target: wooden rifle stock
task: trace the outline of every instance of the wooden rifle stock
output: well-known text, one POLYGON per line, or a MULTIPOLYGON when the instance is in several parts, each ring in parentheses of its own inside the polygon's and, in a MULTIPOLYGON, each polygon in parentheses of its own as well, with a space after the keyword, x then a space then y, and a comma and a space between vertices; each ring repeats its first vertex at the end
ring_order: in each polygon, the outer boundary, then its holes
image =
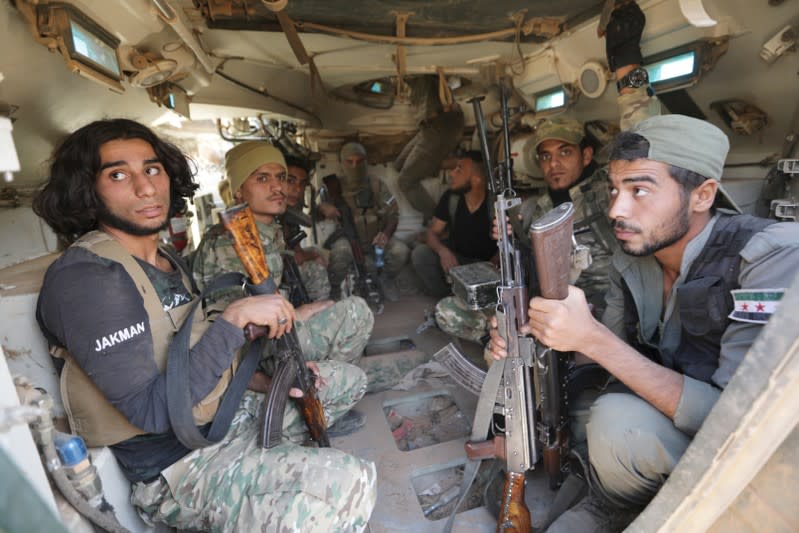
MULTIPOLYGON (((568 295, 568 291, 574 210, 573 205, 568 202, 556 207, 537 220, 531 225, 530 232, 536 268, 539 280, 541 296, 548 299, 565 299, 568 295)), ((540 363, 536 365, 541 408, 541 428, 539 438, 543 446, 543 459, 551 489, 557 488, 562 482, 561 461, 568 448, 568 440, 563 408, 564 386, 561 374, 562 359, 559 353, 547 348, 542 354, 537 354, 540 363)))
POLYGON ((497 533, 505 532, 518 533, 527 533, 532 531, 531 518, 531 513, 526 505, 524 496, 525 486, 525 472, 507 472, 504 484, 500 512, 500 520, 497 525, 497 533))
MULTIPOLYGON (((303 397, 296 400, 299 404, 312 439, 325 448, 330 446, 326 430, 327 426, 322 405, 316 394, 315 377, 309 374, 295 331, 293 330, 274 341, 278 346, 277 355, 278 361, 264 409, 263 430, 260 437, 260 445, 269 449, 282 441, 282 422, 289 389, 294 385, 303 392, 303 397)), ((241 204, 220 212, 220 219, 232 238, 235 250, 250 279, 254 292, 271 294, 278 291, 271 277, 252 212, 246 204, 241 204)), ((251 341, 265 334, 268 328, 249 323, 245 328, 245 336, 251 341)))

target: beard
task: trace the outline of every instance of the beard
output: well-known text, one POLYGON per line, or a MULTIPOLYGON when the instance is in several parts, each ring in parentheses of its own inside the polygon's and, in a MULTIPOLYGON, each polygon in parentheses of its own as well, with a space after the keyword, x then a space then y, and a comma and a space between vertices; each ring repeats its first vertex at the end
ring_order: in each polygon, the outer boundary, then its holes
POLYGON ((347 164, 342 165, 343 179, 341 180, 343 189, 345 193, 350 193, 359 190, 366 181, 367 173, 367 166, 366 161, 363 161, 355 166, 345 165, 347 164))
MULTIPOLYGON (((619 243, 624 253, 632 256, 639 257, 651 255, 658 251, 674 244, 688 233, 690 226, 690 215, 688 209, 688 204, 687 199, 681 203, 679 212, 674 217, 670 218, 668 223, 660 226, 652 234, 650 239, 642 244, 640 248, 634 248, 629 242, 621 242, 619 243)), ((633 227, 625 223, 624 221, 614 220, 612 225, 620 229, 641 232, 640 228, 633 227)))
POLYGON ((121 217, 111 212, 100 200, 97 212, 97 221, 105 225, 114 228, 134 236, 148 236, 156 234, 168 227, 170 218, 168 212, 163 221, 156 228, 150 227, 142 226, 121 217))

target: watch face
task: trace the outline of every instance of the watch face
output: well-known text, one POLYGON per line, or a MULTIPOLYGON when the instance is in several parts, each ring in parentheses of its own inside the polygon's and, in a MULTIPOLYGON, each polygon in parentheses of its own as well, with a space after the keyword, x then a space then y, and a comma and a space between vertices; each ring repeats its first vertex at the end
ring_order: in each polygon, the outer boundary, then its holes
POLYGON ((648 72, 643 68, 637 68, 629 72, 627 76, 628 80, 627 86, 635 88, 641 87, 647 83, 648 83, 648 72))

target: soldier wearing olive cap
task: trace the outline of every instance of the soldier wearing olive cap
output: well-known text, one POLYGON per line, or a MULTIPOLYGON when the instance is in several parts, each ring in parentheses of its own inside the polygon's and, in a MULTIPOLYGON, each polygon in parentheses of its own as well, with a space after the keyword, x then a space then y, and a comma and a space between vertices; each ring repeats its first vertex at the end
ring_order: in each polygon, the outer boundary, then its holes
MULTIPOLYGON (((592 260, 584 270, 573 269, 573 275, 579 275, 574 284, 584 290, 596 316, 601 316, 604 305, 604 295, 609 286, 607 275, 611 255, 617 246, 606 215, 609 201, 606 184, 607 172, 594 161, 594 148, 587 141, 583 127, 577 120, 561 117, 543 119, 537 126, 535 145, 536 157, 547 186, 546 192, 539 197, 532 197, 522 204, 520 211, 521 227, 513 221, 521 241, 530 243, 526 231, 530 223, 556 206, 568 201, 574 202, 576 239, 579 244, 588 247, 592 260)), ((645 22, 645 16, 636 3, 632 0, 618 4, 607 27, 606 55, 617 80, 620 126, 623 130, 649 117, 659 114, 661 106, 648 84, 645 71, 641 67, 640 41, 645 22)), ((437 323, 441 329, 457 337, 473 340, 481 338, 489 326, 484 313, 470 311, 453 297, 442 300, 438 305, 436 312, 437 323)))
MULTIPOLYGON (((592 404, 586 429, 590 479, 603 504, 631 509, 645 505, 668 477, 778 303, 785 288, 796 275, 799 263, 799 225, 741 215, 720 182, 729 144, 723 132, 708 122, 680 115, 653 117, 616 137, 610 148, 609 181, 610 206, 609 213, 620 249, 612 256, 607 306, 601 323, 591 315, 583 290, 571 286, 565 301, 534 298, 530 304, 530 322, 524 329, 554 350, 580 352, 602 366, 617 380, 592 404)), ((503 357, 503 341, 492 331, 493 355, 503 357)), ((564 527, 577 515, 570 511, 554 523, 564 527)))

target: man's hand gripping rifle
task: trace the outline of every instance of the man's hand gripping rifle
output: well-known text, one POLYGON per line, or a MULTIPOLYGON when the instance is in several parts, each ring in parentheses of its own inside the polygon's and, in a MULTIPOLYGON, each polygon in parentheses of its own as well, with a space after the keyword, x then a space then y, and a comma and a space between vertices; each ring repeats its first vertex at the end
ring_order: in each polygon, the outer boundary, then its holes
MULTIPOLYGON (((308 369, 295 330, 293 329, 274 341, 277 361, 270 389, 266 399, 262 433, 258 436, 261 447, 270 448, 280 444, 282 437, 283 416, 290 389, 295 387, 302 391, 303 397, 296 399, 309 430, 311 437, 321 447, 330 447, 326 429, 327 427, 322 406, 316 394, 315 377, 308 369)), ((234 248, 250 279, 249 291, 253 294, 273 294, 278 290, 270 274, 252 213, 247 204, 232 207, 220 213, 220 219, 232 237, 234 248)), ((251 341, 265 334, 265 327, 248 324, 245 328, 245 336, 251 341)))
MULTIPOLYGON (((477 416, 483 403, 501 404, 504 417, 504 434, 487 441, 472 440, 466 444, 467 455, 471 461, 494 457, 504 460, 506 476, 496 531, 530 532, 532 518, 524 500, 525 473, 537 463, 539 442, 543 445, 545 467, 553 486, 560 484, 560 452, 565 443, 559 358, 549 348, 537 354, 533 339, 519 332, 527 320, 528 298, 519 252, 512 233, 499 232, 498 242, 501 276, 496 313, 498 332, 506 344, 508 357, 499 363, 502 374, 498 394, 493 386, 483 385, 477 416)), ((571 257, 573 206, 569 202, 552 210, 532 225, 531 234, 542 295, 549 298, 564 298, 567 291, 571 257)), ((507 88, 500 86, 504 137, 504 158, 495 174, 487 141, 485 124, 479 97, 472 100, 484 159, 491 189, 495 197, 495 216, 497 221, 507 221, 507 211, 521 202, 512 189, 512 160, 510 152, 507 88)), ((472 439, 484 423, 476 418, 472 439)), ((489 377, 486 382, 497 383, 489 377)))
MULTIPOLYGON (((509 356, 505 359, 501 387, 504 421, 504 436, 498 436, 492 441, 466 443, 467 455, 471 458, 485 457, 486 454, 497 455, 505 460, 506 475, 497 527, 498 531, 530 531, 531 523, 530 513, 524 501, 525 472, 535 464, 537 458, 534 435, 534 404, 530 369, 532 365, 532 339, 520 333, 520 329, 527 321, 528 298, 519 253, 513 236, 501 231, 498 242, 501 278, 496 311, 499 332, 506 343, 509 356)), ((492 194, 495 198, 494 214, 497 221, 506 221, 508 210, 521 203, 512 188, 512 159, 510 153, 508 103, 507 88, 500 84, 504 141, 504 156, 495 173, 487 140, 485 123, 480 102, 482 97, 472 99, 483 157, 492 194)), ((484 389, 481 394, 495 394, 484 389)))

